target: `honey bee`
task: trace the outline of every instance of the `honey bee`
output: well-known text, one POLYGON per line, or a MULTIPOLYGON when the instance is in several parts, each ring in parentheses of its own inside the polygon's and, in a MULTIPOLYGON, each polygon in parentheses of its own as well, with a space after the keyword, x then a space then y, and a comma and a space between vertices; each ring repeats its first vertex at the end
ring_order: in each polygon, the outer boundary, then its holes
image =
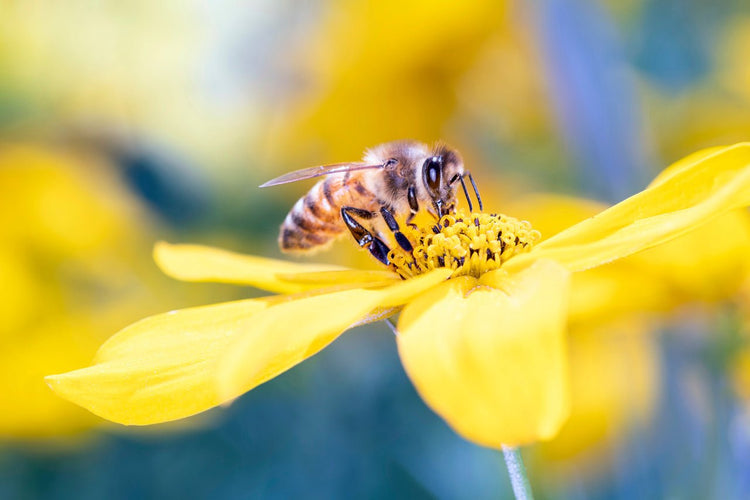
POLYGON ((481 211, 482 205, 476 185, 470 173, 465 170, 460 153, 442 144, 431 147, 417 141, 396 141, 379 145, 367 150, 362 161, 319 166, 292 172, 264 183, 261 188, 322 176, 327 177, 314 185, 307 194, 297 201, 285 219, 280 229, 279 244, 283 252, 303 252, 323 248, 348 229, 360 247, 366 247, 375 258, 384 264, 389 265, 386 230, 391 231, 397 244, 406 251, 412 251, 411 244, 401 231, 397 219, 404 219, 406 224, 410 224, 417 213, 423 208, 437 219, 448 213, 456 212, 456 187, 461 184, 471 211, 473 209, 464 178, 469 177, 481 211))

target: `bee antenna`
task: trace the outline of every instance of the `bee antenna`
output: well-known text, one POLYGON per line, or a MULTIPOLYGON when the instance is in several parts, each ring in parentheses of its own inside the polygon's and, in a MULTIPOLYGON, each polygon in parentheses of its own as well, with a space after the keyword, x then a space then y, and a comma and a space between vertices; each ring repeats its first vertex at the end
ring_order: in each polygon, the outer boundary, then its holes
MULTIPOLYGON (((473 212, 473 205, 468 192, 465 181, 464 180, 464 176, 458 176, 458 180, 459 179, 468 204, 469 210, 471 212, 473 212)), ((480 208, 481 206, 481 201, 480 203, 480 208)))
POLYGON ((483 204, 476 184, 470 172, 467 172, 466 175, 468 175, 470 181, 474 191, 479 206, 479 210, 483 212, 483 204))

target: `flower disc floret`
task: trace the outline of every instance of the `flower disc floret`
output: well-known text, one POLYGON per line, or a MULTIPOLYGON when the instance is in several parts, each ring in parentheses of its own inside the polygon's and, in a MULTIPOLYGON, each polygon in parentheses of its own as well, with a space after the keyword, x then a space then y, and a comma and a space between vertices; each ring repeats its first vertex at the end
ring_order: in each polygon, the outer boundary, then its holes
POLYGON ((407 238, 414 244, 411 252, 395 249, 390 252, 389 259, 395 271, 403 278, 409 278, 439 268, 454 269, 453 277, 468 275, 476 277, 498 268, 511 257, 529 250, 541 237, 539 231, 534 230, 529 222, 520 220, 502 214, 468 213, 460 211, 455 214, 444 215, 437 224, 431 227, 409 226, 403 231, 407 238))

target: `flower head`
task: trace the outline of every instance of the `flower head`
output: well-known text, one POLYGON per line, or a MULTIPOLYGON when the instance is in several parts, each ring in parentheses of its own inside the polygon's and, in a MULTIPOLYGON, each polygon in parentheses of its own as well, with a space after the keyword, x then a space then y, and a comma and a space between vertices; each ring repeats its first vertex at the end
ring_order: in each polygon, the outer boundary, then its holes
POLYGON ((467 214, 460 210, 455 214, 444 215, 434 226, 422 227, 407 227, 406 232, 408 240, 416 242, 416 246, 409 254, 397 249, 390 252, 389 259, 396 272, 403 278, 409 278, 437 268, 447 268, 453 270, 452 277, 465 276, 479 277, 486 272, 500 268, 502 264, 515 255, 529 250, 533 244, 541 238, 541 234, 531 228, 531 223, 503 215, 478 213, 467 214))
POLYGON ((318 352, 351 326, 380 319, 400 310, 397 341, 403 365, 422 398, 462 436, 485 446, 522 444, 555 436, 569 413, 565 336, 570 273, 598 266, 679 237, 727 212, 750 204, 750 143, 699 152, 670 167, 644 191, 543 241, 530 225, 502 215, 459 213, 441 218, 437 225, 404 229, 415 249, 390 252, 394 270, 362 271, 297 264, 239 255, 206 247, 161 245, 156 247, 156 260, 170 276, 194 281, 209 280, 248 284, 286 294, 176 311, 142 320, 118 333, 102 346, 92 366, 47 379, 57 393, 110 420, 128 424, 150 424, 189 416, 235 398, 318 352))

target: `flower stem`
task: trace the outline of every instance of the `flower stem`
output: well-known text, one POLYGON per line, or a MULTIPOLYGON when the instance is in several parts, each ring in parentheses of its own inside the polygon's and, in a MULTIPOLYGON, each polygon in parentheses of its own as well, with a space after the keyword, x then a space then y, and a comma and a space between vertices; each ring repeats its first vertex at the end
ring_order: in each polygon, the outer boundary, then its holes
POLYGON ((530 485, 519 449, 516 447, 510 447, 502 446, 503 453, 516 500, 533 500, 533 496, 530 485))

